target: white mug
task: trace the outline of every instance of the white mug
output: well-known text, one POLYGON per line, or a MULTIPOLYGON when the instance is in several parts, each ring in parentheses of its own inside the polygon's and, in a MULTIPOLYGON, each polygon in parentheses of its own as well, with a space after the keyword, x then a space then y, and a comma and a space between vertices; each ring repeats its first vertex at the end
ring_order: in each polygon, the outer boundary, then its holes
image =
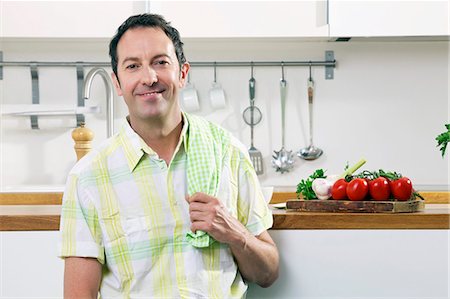
POLYGON ((188 82, 182 91, 181 96, 182 102, 182 106, 186 112, 191 112, 198 111, 200 108, 197 91, 194 86, 193 84, 189 83, 188 82))
POLYGON ((211 105, 214 109, 220 109, 226 107, 226 103, 225 94, 223 89, 218 82, 214 82, 209 92, 209 94, 211 105))

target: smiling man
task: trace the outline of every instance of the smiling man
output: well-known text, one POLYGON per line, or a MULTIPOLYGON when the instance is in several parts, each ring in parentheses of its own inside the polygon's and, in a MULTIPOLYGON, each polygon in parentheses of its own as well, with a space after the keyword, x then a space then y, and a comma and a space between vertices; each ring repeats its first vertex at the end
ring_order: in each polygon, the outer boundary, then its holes
POLYGON ((158 15, 144 14, 131 17, 122 24, 109 45, 113 71, 112 77, 118 94, 124 97, 130 115, 121 130, 78 162, 69 174, 63 200, 61 228, 60 256, 65 259, 64 298, 97 298, 99 292, 103 298, 245 298, 248 282, 254 282, 264 287, 270 286, 277 279, 279 259, 277 249, 267 230, 272 224, 272 215, 266 204, 256 175, 243 145, 223 129, 201 118, 182 112, 178 100, 180 90, 184 85, 190 68, 184 56, 178 31, 158 15))

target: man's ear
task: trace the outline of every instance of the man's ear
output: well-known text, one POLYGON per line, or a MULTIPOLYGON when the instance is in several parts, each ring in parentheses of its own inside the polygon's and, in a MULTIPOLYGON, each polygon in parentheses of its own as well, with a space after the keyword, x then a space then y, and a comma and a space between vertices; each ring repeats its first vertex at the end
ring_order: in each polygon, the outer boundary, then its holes
POLYGON ((186 83, 189 70, 190 70, 190 64, 187 62, 186 62, 181 66, 180 73, 180 88, 184 87, 186 83))
POLYGON ((115 87, 116 91, 119 96, 122 96, 123 94, 121 89, 119 80, 114 72, 112 72, 111 75, 112 80, 115 87))

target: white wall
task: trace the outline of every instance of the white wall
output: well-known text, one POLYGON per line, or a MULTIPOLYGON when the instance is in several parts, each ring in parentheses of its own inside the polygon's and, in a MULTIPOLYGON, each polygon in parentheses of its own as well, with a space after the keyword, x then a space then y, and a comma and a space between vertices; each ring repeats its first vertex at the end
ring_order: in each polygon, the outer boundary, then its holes
MULTIPOLYGON (((265 159, 265 174, 260 177, 262 184, 291 188, 318 168, 326 168, 329 174, 341 172, 347 161, 351 164, 363 157, 367 159, 366 169, 396 170, 411 178, 418 189, 449 189, 449 154, 442 160, 434 138, 445 129, 444 124, 449 122, 449 42, 377 42, 351 41, 347 43, 319 42, 304 42, 292 40, 232 40, 208 42, 186 41, 185 52, 190 61, 255 61, 324 60, 324 50, 334 50, 337 63, 334 80, 324 80, 324 67, 312 68, 316 86, 315 127, 315 144, 324 150, 324 154, 319 160, 306 162, 297 158, 294 171, 282 175, 274 171, 270 164, 272 152, 281 148, 281 134, 279 84, 282 70, 278 67, 256 67, 254 73, 256 80, 256 104, 263 112, 263 120, 255 129, 255 146, 262 151, 265 159)), ((1 118, 1 188, 14 185, 63 185, 67 173, 75 161, 70 125, 75 123, 74 118, 68 117, 40 121, 44 129, 31 131, 29 119, 1 118)), ((225 89, 228 102, 227 109, 212 111, 208 99, 208 91, 213 80, 213 68, 193 67, 191 81, 198 89, 202 109, 199 113, 231 130, 240 140, 249 145, 249 129, 242 119, 241 113, 248 105, 248 82, 251 68, 218 68, 217 79, 225 89)), ((108 61, 107 42, 79 40, 65 41, 5 41, 0 45, 5 61, 23 60, 54 61, 108 61)), ((308 123, 306 82, 308 75, 308 67, 286 67, 285 72, 288 85, 286 148, 296 151, 308 144, 308 123)), ((74 68, 40 68, 41 103, 76 103, 76 77, 74 68)), ((4 78, 0 83, 0 99, 2 104, 31 103, 31 83, 29 69, 21 67, 4 67, 4 78)), ((96 134, 95 145, 106 137, 105 115, 86 115, 87 124, 96 134)), ((90 103, 99 102, 104 106, 105 93, 100 79, 96 79, 90 103)), ((116 98, 116 131, 120 126, 127 111, 122 98, 116 98)))

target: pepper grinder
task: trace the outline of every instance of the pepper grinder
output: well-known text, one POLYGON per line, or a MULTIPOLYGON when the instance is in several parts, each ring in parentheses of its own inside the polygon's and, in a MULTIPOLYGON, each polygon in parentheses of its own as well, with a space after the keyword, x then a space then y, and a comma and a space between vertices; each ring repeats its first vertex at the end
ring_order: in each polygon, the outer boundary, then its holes
POLYGON ((93 131, 88 128, 85 127, 85 123, 81 123, 79 127, 75 128, 72 132, 72 137, 75 142, 74 148, 77 156, 77 161, 79 160, 90 151, 92 147, 91 144, 92 139, 93 141, 94 135, 93 131))

